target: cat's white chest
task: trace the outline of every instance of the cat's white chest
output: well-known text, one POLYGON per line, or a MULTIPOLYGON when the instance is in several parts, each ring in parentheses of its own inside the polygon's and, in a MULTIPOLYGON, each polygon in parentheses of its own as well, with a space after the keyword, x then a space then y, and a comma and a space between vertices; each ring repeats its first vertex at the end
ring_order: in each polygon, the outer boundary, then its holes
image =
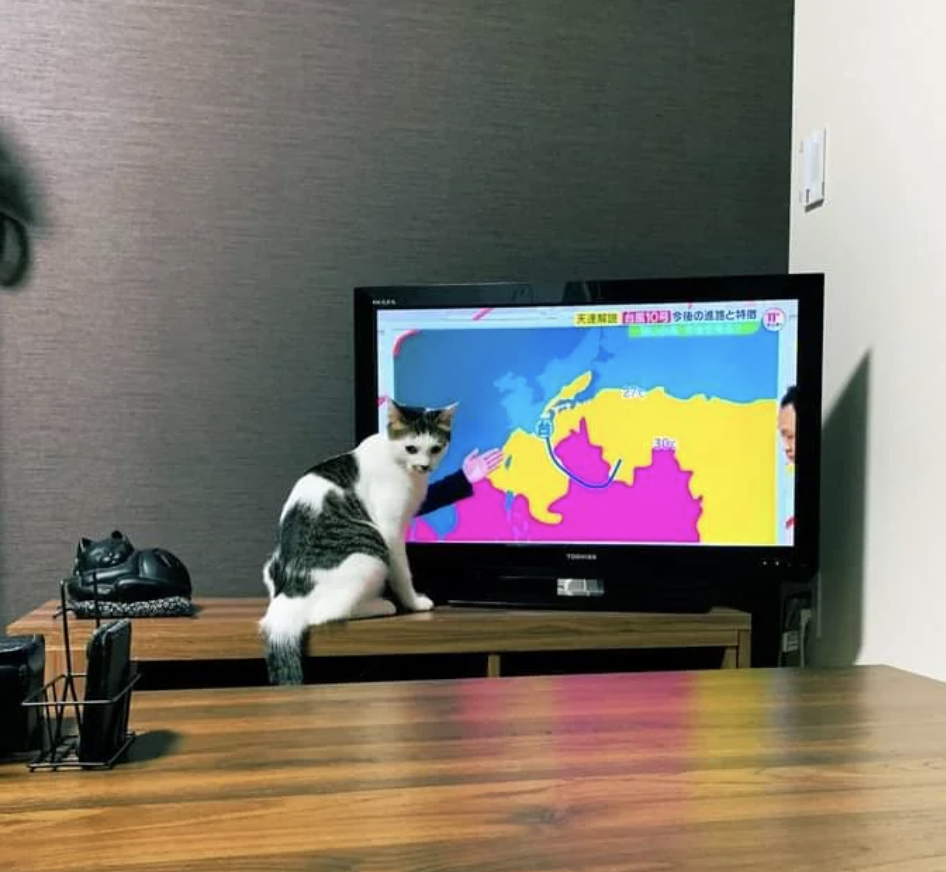
POLYGON ((407 525, 426 495, 426 482, 399 468, 390 470, 378 471, 374 475, 359 483, 359 495, 375 523, 382 527, 388 527, 393 524, 402 527, 407 525))
POLYGON ((399 531, 403 532, 425 498, 427 489, 426 477, 411 474, 401 466, 393 462, 385 445, 378 437, 370 437, 357 450, 362 465, 360 478, 356 486, 356 492, 373 520, 387 536, 399 531))

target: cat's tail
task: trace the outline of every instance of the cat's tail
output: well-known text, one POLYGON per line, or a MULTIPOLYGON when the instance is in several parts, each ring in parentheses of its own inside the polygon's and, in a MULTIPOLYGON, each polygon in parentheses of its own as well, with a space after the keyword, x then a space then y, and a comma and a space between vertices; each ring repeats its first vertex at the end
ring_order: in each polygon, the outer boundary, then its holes
POLYGON ((303 683, 302 645, 307 623, 304 601, 300 598, 278 594, 271 601, 265 615, 259 622, 259 628, 264 641, 265 655, 270 683, 276 685, 294 685, 303 683))

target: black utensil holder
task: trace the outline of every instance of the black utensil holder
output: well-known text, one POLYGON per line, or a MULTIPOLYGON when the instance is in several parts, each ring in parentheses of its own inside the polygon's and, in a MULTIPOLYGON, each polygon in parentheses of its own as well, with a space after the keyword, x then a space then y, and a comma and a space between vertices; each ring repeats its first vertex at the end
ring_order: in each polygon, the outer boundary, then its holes
MULTIPOLYGON (((76 680, 85 677, 85 673, 74 673, 69 633, 69 608, 66 595, 66 580, 60 581, 61 615, 66 665, 66 671, 44 684, 42 689, 33 693, 22 703, 25 707, 40 709, 44 722, 44 748, 27 766, 32 771, 89 770, 111 769, 125 754, 135 740, 135 733, 128 729, 132 692, 140 677, 135 662, 130 663, 128 680, 120 692, 108 699, 96 700, 79 699, 76 689, 76 680), (83 734, 84 714, 87 707, 110 706, 119 721, 118 742, 100 759, 82 760, 79 752, 83 734)), ((102 625, 96 597, 96 628, 102 625)))

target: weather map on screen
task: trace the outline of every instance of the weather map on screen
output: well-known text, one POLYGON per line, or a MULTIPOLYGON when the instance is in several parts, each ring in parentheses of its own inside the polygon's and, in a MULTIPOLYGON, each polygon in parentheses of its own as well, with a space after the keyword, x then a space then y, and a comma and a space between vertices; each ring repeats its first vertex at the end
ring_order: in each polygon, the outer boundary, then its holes
POLYGON ((408 541, 482 543, 792 545, 794 530, 794 412, 791 399, 797 368, 797 301, 725 302, 639 306, 541 306, 482 309, 395 309, 378 311, 379 426, 384 426, 388 396, 404 404, 433 407, 459 402, 449 453, 431 480, 429 499, 408 531, 408 541))

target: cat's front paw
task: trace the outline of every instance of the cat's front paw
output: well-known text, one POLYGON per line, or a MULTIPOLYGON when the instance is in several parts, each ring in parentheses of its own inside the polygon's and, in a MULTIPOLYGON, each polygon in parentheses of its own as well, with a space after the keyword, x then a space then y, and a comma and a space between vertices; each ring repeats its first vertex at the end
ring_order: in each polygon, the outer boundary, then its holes
POLYGON ((424 595, 418 594, 409 606, 410 610, 416 612, 424 612, 432 610, 435 607, 433 601, 428 597, 424 595))

